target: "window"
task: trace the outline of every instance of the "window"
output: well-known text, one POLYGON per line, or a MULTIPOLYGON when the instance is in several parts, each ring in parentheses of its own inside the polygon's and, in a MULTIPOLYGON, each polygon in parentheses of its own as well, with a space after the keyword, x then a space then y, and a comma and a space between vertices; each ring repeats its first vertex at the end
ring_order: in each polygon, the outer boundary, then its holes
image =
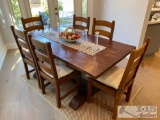
POLYGON ((67 3, 66 0, 58 0, 58 5, 59 15, 60 25, 63 27, 71 26, 73 21, 74 6, 74 0, 67 0, 67 3))
POLYGON ((41 15, 42 16, 43 24, 46 25, 47 24, 47 20, 49 20, 49 15, 48 4, 47 0, 29 0, 31 11, 33 17, 35 17, 41 15))
POLYGON ((11 2, 14 14, 15 21, 18 28, 22 28, 21 18, 21 14, 18 2, 18 0, 11 0, 11 2))
POLYGON ((87 0, 82 0, 82 17, 87 17, 87 0))
POLYGON ((67 3, 66 0, 50 0, 52 1, 46 0, 22 0, 10 0, 10 3, 13 9, 11 9, 11 18, 14 24, 15 24, 19 27, 20 25, 22 28, 21 20, 21 16, 24 16, 25 18, 31 15, 34 17, 41 15, 44 25, 48 24, 47 23, 47 20, 51 20, 48 18, 50 18, 49 14, 48 1, 51 5, 52 3, 51 9, 55 9, 55 14, 51 10, 52 15, 53 15, 51 19, 52 25, 55 26, 56 22, 54 21, 60 22, 60 25, 64 27, 71 26, 73 21, 73 14, 76 12, 78 12, 79 15, 81 12, 82 11, 82 15, 83 17, 87 17, 87 0, 82 0, 77 3, 82 2, 82 6, 80 5, 76 5, 77 7, 75 8, 76 10, 74 13, 74 2, 77 2, 74 0, 67 0, 67 3), (20 11, 20 8, 22 8, 22 11, 20 11), (20 7, 19 9, 19 5, 21 5, 20 7), (54 4, 57 3, 59 4, 54 4), (59 10, 59 15, 58 13, 59 10), (28 10, 29 8, 30 10, 28 10), (79 11, 80 9, 81 11, 79 11), (30 12, 31 11, 31 14, 30 12))

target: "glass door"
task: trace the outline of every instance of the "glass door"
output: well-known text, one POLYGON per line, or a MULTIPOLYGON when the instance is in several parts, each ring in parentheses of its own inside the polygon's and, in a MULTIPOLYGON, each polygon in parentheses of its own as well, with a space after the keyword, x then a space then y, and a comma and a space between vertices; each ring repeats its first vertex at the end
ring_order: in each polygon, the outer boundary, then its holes
POLYGON ((59 20, 61 27, 63 27, 72 26, 73 22, 74 7, 74 0, 66 0, 68 1, 64 0, 57 0, 58 2, 58 6, 59 16, 59 20))
POLYGON ((73 22, 73 14, 76 14, 78 16, 87 17, 87 0, 66 0, 68 1, 64 0, 54 0, 55 2, 56 3, 57 3, 57 8, 56 6, 54 7, 59 9, 57 9, 58 12, 56 13, 58 18, 57 19, 57 23, 59 20, 61 27, 63 27, 72 26, 73 22))
POLYGON ((87 17, 87 0, 82 0, 82 17, 87 17))
POLYGON ((33 17, 35 17, 41 15, 42 16, 42 20, 44 25, 47 25, 47 21, 51 20, 49 19, 49 15, 48 4, 47 0, 29 0, 30 7, 31 9, 31 13, 33 17))

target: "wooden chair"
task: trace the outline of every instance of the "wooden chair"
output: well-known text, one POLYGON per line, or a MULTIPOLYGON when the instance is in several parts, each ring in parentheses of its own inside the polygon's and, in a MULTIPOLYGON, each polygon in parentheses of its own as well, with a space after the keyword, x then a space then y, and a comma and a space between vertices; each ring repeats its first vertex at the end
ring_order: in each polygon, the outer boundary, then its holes
POLYGON ((90 18, 91 17, 86 18, 82 17, 79 16, 79 17, 75 15, 73 15, 73 25, 74 29, 82 30, 87 29, 88 29, 89 32, 90 18), (78 21, 79 23, 80 24, 77 23, 78 21), (85 27, 84 24, 83 23, 85 23, 85 27))
POLYGON ((132 89, 133 84, 135 77, 143 58, 147 48, 150 41, 150 38, 147 38, 147 39, 143 46, 137 50, 132 50, 128 63, 125 70, 119 67, 115 66, 113 67, 101 76, 95 80, 96 79, 88 78, 88 96, 87 100, 90 104, 91 100, 91 99, 103 105, 113 112, 113 119, 116 119, 117 113, 117 107, 119 103, 121 97, 124 93, 126 96, 126 101, 129 102, 132 89), (108 106, 105 105, 98 100, 92 96, 92 86, 94 86, 105 92, 106 92, 114 96, 115 96, 115 98, 114 107, 112 108, 108 106))
POLYGON ((29 43, 33 52, 34 57, 36 61, 36 63, 38 67, 39 76, 41 83, 41 89, 43 94, 45 94, 45 88, 44 81, 45 79, 49 81, 49 83, 50 83, 55 86, 56 92, 57 108, 61 107, 61 100, 63 99, 75 90, 80 87, 80 72, 73 70, 69 68, 64 64, 66 63, 58 63, 56 62, 53 54, 52 53, 51 45, 49 42, 45 43, 43 43, 39 41, 34 39, 29 35, 29 43), (62 97, 60 94, 60 89, 61 85, 68 81, 72 79, 74 77, 78 77, 77 83, 78 85, 73 89, 68 92, 66 92, 62 97))
MULTIPOLYGON (((37 75, 38 74, 34 60, 32 52, 30 50, 29 43, 28 45, 27 32, 25 31, 23 32, 18 30, 13 27, 15 26, 11 26, 11 29, 15 40, 21 55, 23 61, 26 74, 27 79, 30 79, 30 77, 29 73, 35 70, 36 70, 37 75), (30 70, 28 69, 28 65, 29 65, 35 69, 30 70)), ((40 83, 38 78, 38 85, 40 89, 40 83)))
POLYGON ((115 21, 110 22, 102 20, 96 20, 96 18, 94 18, 93 21, 92 31, 92 35, 95 35, 95 32, 99 32, 99 35, 109 38, 109 41, 112 42, 113 35, 115 23, 115 21), (106 31, 106 30, 99 28, 95 28, 98 27, 103 27, 111 29, 109 30, 111 31, 106 31))
POLYGON ((40 30, 40 29, 44 30, 44 25, 43 24, 42 17, 41 16, 37 17, 25 18, 25 20, 22 16, 21 19, 24 30, 28 32, 36 30, 40 30))

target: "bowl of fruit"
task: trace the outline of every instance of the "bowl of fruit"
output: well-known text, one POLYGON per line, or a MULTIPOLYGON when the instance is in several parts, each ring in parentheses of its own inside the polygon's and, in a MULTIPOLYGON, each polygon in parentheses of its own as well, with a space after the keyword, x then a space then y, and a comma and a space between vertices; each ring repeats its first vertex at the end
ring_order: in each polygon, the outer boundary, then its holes
POLYGON ((67 27, 65 31, 60 33, 59 32, 59 37, 63 39, 64 41, 69 42, 75 42, 81 38, 81 35, 75 32, 74 28, 72 27, 67 27), (73 31, 68 31, 70 29, 73 31))

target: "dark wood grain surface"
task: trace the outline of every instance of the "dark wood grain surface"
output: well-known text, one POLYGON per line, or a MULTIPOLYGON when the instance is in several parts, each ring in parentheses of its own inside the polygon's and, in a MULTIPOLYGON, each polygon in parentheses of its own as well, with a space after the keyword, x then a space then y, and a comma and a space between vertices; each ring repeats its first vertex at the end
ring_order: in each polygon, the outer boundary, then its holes
MULTIPOLYGON (((108 40, 103 38, 99 38, 99 44, 106 47, 106 48, 95 55, 93 56, 87 54, 80 51, 78 51, 72 48, 70 48, 64 45, 60 44, 48 39, 41 36, 36 32, 33 32, 32 35, 35 38, 40 41, 45 42, 51 42, 52 50, 53 54, 57 57, 64 61, 76 69, 82 72, 87 74, 91 77, 93 78, 97 78, 110 68, 116 64, 128 55, 135 47, 136 46, 133 46, 129 45, 114 41, 110 44, 108 40)), ((94 43, 95 41, 95 37, 91 35, 88 35, 88 39, 87 40, 94 43)), ((57 31, 56 27, 54 30, 55 31, 57 31)))

